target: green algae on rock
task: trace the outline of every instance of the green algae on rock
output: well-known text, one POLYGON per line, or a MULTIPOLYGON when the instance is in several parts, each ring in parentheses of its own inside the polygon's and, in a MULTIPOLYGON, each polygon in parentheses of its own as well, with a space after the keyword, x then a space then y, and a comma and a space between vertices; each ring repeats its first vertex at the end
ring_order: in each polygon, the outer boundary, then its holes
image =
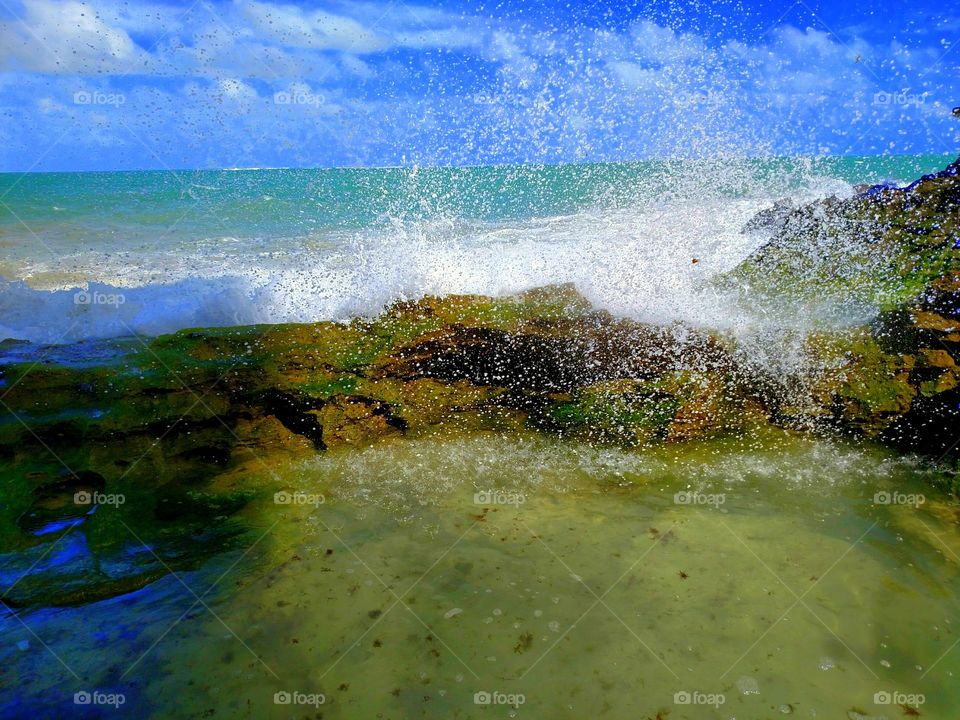
POLYGON ((821 301, 864 305, 876 311, 869 324, 814 332, 807 338, 806 349, 810 360, 800 372, 813 406, 845 428, 906 450, 919 451, 939 458, 955 450, 960 418, 959 368, 960 351, 960 159, 941 172, 924 177, 904 188, 877 187, 845 201, 830 199, 765 219, 776 227, 773 238, 724 279, 724 283, 739 282, 746 298, 759 289, 758 302, 765 302, 764 294, 775 287, 782 302, 801 302, 817 295, 821 301))
POLYGON ((960 159, 941 172, 924 177, 905 188, 878 186, 845 200, 832 197, 796 208, 781 204, 757 216, 744 230, 769 232, 772 238, 732 271, 716 281, 719 286, 741 292, 745 302, 771 305, 805 303, 849 312, 860 310, 891 310, 918 297, 934 280, 957 272, 960 262, 960 182, 957 177, 960 159))

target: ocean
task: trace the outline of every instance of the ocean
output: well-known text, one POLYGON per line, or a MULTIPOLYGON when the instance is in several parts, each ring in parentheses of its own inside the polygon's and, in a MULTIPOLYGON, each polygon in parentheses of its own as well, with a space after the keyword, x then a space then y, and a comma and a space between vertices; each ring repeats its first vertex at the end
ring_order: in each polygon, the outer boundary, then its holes
POLYGON ((573 282, 594 304, 621 315, 656 322, 677 320, 718 329, 753 321, 706 282, 732 268, 767 239, 761 234, 740 232, 751 216, 780 199, 807 200, 831 194, 848 197, 857 183, 906 182, 949 163, 949 155, 702 160, 544 166, 416 167, 372 169, 261 169, 148 172, 36 173, 0 175, 0 337, 52 344, 97 338, 163 334, 183 328, 344 319, 375 314, 392 301, 430 294, 469 293, 501 295, 548 283, 573 282))

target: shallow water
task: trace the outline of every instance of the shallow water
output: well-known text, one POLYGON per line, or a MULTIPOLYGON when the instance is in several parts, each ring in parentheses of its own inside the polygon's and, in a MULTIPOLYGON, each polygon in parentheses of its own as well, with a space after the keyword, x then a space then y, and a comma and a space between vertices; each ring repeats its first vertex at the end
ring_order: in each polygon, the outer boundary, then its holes
POLYGON ((244 550, 221 555, 196 572, 169 576, 134 594, 78 608, 47 609, 4 618, 0 632, 0 712, 5 717, 56 717, 88 709, 91 717, 451 717, 757 718, 787 715, 822 718, 901 717, 900 700, 926 717, 949 718, 960 704, 958 537, 955 508, 931 486, 935 473, 883 451, 777 433, 760 438, 638 451, 590 448, 537 437, 404 440, 348 453, 330 453, 284 471, 278 482, 286 493, 303 493, 295 504, 262 503, 245 511, 254 528, 244 550), (74 692, 124 693, 122 708, 73 705, 74 692), (277 692, 300 693, 297 706, 275 703, 277 692))

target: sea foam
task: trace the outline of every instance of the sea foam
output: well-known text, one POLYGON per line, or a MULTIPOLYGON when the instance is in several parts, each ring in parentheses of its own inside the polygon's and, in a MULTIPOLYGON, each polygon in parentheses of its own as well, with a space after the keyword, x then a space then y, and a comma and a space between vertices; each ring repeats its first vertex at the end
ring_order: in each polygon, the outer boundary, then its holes
POLYGON ((376 313, 394 300, 455 293, 503 295, 550 283, 573 282, 590 301, 615 313, 653 322, 677 320, 721 328, 737 321, 728 301, 706 287, 709 277, 731 269, 764 239, 739 230, 766 203, 756 200, 671 201, 643 210, 586 211, 572 215, 502 223, 459 223, 447 221, 396 222, 376 229, 365 229, 327 244, 305 237, 303 250, 268 253, 250 252, 234 245, 229 252, 182 254, 155 253, 150 256, 83 254, 32 264, 24 273, 28 279, 0 283, 0 336, 48 343, 137 334, 154 335, 189 327, 337 320, 376 313))

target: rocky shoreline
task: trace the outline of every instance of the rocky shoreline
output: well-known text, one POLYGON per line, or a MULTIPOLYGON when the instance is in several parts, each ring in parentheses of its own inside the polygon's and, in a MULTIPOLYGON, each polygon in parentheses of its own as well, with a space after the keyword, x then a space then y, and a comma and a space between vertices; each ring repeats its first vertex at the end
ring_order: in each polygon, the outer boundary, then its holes
POLYGON ((787 375, 751 361, 733 336, 674 324, 664 328, 619 318, 591 306, 572 286, 551 286, 507 298, 455 296, 395 304, 377 318, 334 323, 192 330, 152 339, 22 350, 13 340, 3 343, 0 449, 5 501, 0 509, 0 552, 28 567, 62 531, 82 525, 87 564, 41 566, 2 597, 7 606, 78 604, 139 588, 172 569, 191 567, 230 544, 244 530, 237 516, 252 498, 278 490, 271 469, 296 458, 409 437, 536 431, 571 440, 631 447, 749 434, 771 424, 811 432, 839 432, 954 464, 960 435, 960 161, 903 189, 877 186, 844 201, 833 198, 797 208, 781 205, 761 214, 744 230, 772 232, 771 240, 715 284, 747 303, 768 304, 772 312, 815 306, 828 313, 866 307, 871 320, 817 328, 798 340, 804 361, 787 375), (153 549, 154 556, 128 556, 129 532, 153 549), (108 498, 124 497, 122 513, 108 498))

